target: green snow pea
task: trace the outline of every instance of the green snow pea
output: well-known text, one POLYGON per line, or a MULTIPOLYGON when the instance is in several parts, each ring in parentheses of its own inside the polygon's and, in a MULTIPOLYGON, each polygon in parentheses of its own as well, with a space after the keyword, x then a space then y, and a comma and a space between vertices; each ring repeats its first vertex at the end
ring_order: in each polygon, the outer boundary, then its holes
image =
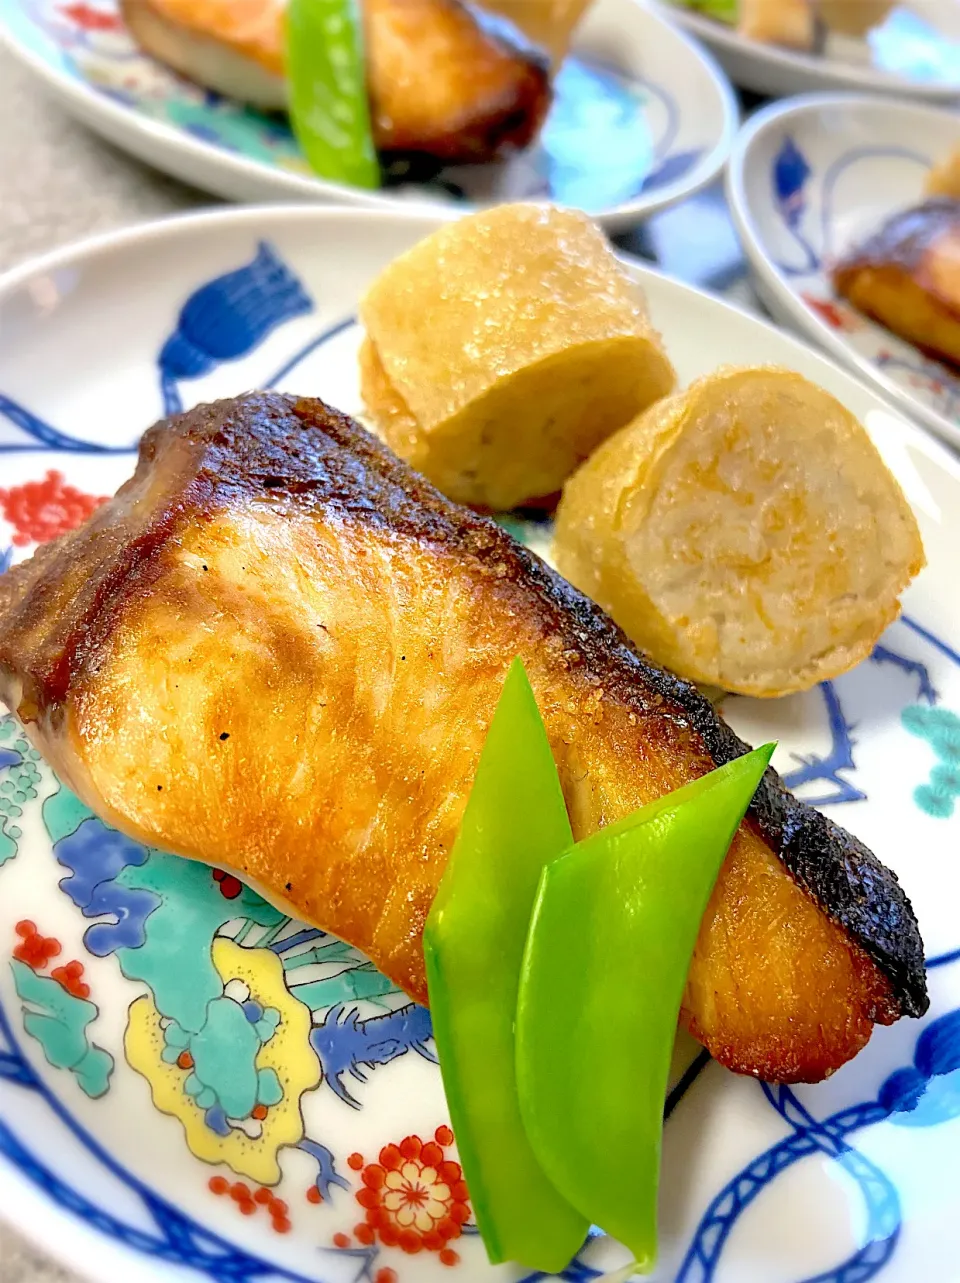
POLYGON ((690 7, 716 20, 734 26, 738 23, 739 16, 739 0, 687 0, 686 7, 690 7))
POLYGON ((573 1207, 631 1249, 640 1270, 651 1269, 656 1255, 657 1205, 663 1109, 680 1004, 701 920, 724 857, 770 759, 774 746, 767 744, 596 833, 547 866, 542 875, 525 948, 516 1021, 517 1081, 521 1112, 528 1139, 546 1175, 573 1207))
POLYGON ((485 742, 459 834, 423 933, 432 1022, 448 1104, 477 1223, 492 1263, 515 1259, 531 1269, 560 1272, 580 1248, 589 1227, 587 1219, 565 1202, 542 1171, 523 1131, 515 1078, 514 1020, 524 943, 540 877, 546 864, 572 845, 572 835, 557 771, 533 692, 519 659, 510 669, 485 742))
POLYGON ((286 67, 289 90, 289 112, 293 129, 310 165, 319 176, 358 187, 375 188, 379 186, 379 165, 373 141, 363 48, 362 21, 357 0, 290 0, 286 15, 286 67))

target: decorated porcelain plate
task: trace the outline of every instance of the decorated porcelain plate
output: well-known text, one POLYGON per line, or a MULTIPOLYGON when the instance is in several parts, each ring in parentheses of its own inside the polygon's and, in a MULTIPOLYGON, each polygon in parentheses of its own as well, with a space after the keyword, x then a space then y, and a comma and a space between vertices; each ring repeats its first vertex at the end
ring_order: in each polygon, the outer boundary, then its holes
POLYGON ((830 278, 831 263, 865 238, 892 214, 921 201, 928 170, 960 144, 960 120, 952 113, 919 105, 840 96, 815 96, 767 108, 752 119, 738 139, 727 178, 729 205, 761 296, 776 316, 799 328, 878 386, 907 413, 955 445, 960 444, 960 380, 955 369, 927 356, 836 297, 830 278))
POLYGON ((848 90, 947 103, 960 98, 960 7, 947 0, 907 0, 903 3, 878 5, 876 0, 844 0, 847 5, 865 3, 884 10, 870 28, 855 35, 818 27, 815 50, 801 51, 752 39, 738 33, 733 27, 696 11, 678 0, 651 0, 663 12, 668 12, 682 28, 708 46, 736 84, 766 96, 779 97, 814 91, 848 90))
MULTIPOLYGON (((0 1210, 50 1251, 109 1283, 177 1278, 245 1283, 407 1283, 520 1279, 522 1271, 487 1266, 450 1127, 428 1017, 346 944, 281 914, 229 874, 141 847, 105 826, 58 782, 10 716, 0 720, 0 1210)), ((915 905, 928 951, 932 1007, 924 1020, 878 1030, 863 1054, 819 1087, 772 1087, 727 1073, 682 1038, 666 1108, 659 1279, 675 1283, 946 1282, 960 1278, 960 1167, 960 862, 960 611, 955 572, 960 526, 960 468, 930 437, 907 425, 869 389, 806 347, 725 303, 638 266, 632 268, 684 382, 723 363, 781 363, 824 385, 863 419, 917 511, 930 563, 906 596, 904 614, 860 668, 805 695, 777 701, 726 700, 724 713, 747 739, 779 741, 776 763, 792 787, 854 831, 896 869, 915 905)), ((222 211, 131 231, 55 254, 0 281, 0 554, 6 566, 78 523, 131 472, 139 433, 166 411, 257 386, 299 390, 359 413, 357 296, 386 263, 429 230, 431 221, 409 214, 298 207, 222 211)), ((563 1276, 587 1283, 623 1258, 596 1233, 563 1276)), ((516 521, 513 528, 536 548, 548 548, 548 527, 516 521)))
POLYGON ((503 163, 450 168, 424 183, 407 182, 373 193, 313 176, 286 122, 202 90, 140 52, 123 26, 116 0, 0 0, 0 32, 13 54, 41 78, 66 108, 120 147, 196 186, 233 200, 303 199, 386 208, 401 200, 456 214, 471 206, 505 200, 544 198, 586 209, 610 227, 622 227, 701 188, 720 173, 737 127, 737 109, 729 85, 709 56, 663 18, 633 0, 597 0, 576 36, 574 50, 557 75, 553 107, 537 144, 503 163))

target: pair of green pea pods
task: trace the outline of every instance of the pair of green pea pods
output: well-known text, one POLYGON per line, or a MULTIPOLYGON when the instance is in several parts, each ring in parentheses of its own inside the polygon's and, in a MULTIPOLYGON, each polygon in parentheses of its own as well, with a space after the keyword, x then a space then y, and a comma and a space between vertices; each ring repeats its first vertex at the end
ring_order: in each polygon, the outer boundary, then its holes
POLYGON ((559 1273, 579 1250, 592 1223, 628 1247, 640 1272, 654 1266, 663 1108, 680 1005, 700 922, 725 855, 769 761, 774 745, 753 751, 574 845, 555 763, 533 692, 519 660, 508 674, 482 753, 459 835, 423 935, 430 1003, 446 1095, 477 1222, 491 1262, 513 1260, 530 1269, 559 1273))

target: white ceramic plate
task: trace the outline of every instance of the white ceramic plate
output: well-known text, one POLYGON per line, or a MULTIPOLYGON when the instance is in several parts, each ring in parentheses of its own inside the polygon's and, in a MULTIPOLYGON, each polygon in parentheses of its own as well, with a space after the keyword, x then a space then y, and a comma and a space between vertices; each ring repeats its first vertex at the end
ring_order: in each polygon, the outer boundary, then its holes
POLYGON ((773 106, 753 117, 737 140, 727 176, 728 203, 761 296, 775 315, 802 330, 878 386, 912 416, 955 445, 960 445, 960 376, 948 366, 921 353, 835 296, 829 273, 833 261, 876 229, 890 214, 923 200, 923 185, 930 167, 960 145, 960 117, 942 110, 906 103, 835 95, 811 97, 773 106))
POLYGON ((669 12, 684 29, 708 46, 737 85, 764 95, 779 97, 814 91, 833 90, 865 91, 946 103, 960 97, 960 8, 950 0, 909 0, 895 6, 888 16, 863 38, 828 33, 820 51, 806 53, 742 37, 733 28, 666 0, 657 6, 661 12, 669 12))
POLYGON ((670 24, 633 0, 598 0, 577 33, 574 52, 557 77, 555 102, 537 144, 503 164, 446 168, 428 183, 409 183, 372 193, 312 176, 287 124, 206 92, 141 54, 123 28, 116 0, 0 0, 0 33, 15 56, 42 79, 68 110, 119 146, 175 176, 228 199, 253 201, 302 199, 387 209, 401 200, 455 215, 474 205, 514 199, 550 199, 589 210, 610 229, 621 228, 700 189, 721 171, 737 128, 737 108, 728 83, 710 57, 670 24))
MULTIPOLYGON (((519 1276, 487 1267, 454 1166, 456 1159, 426 1017, 339 943, 282 918, 246 890, 200 866, 143 850, 105 828, 59 787, 7 718, 0 736, 0 1211, 69 1263, 111 1283, 188 1279, 306 1283, 418 1283, 450 1278, 476 1283, 519 1276), (403 1148, 402 1177, 424 1191, 413 1257, 356 1227, 364 1223, 364 1174, 386 1145, 403 1148), (436 1224, 465 1217, 465 1231, 441 1251, 436 1224), (240 1182, 274 1203, 215 1193, 240 1182)), ((960 533, 960 468, 927 436, 901 422, 871 391, 809 349, 726 303, 634 266, 683 381, 725 362, 787 364, 829 388, 866 422, 918 511, 930 562, 873 659, 840 680, 786 701, 728 700, 732 724, 752 740, 779 738, 778 765, 805 798, 821 802, 897 869, 920 917, 930 958, 931 1014, 876 1033, 868 1049, 825 1085, 774 1090, 723 1071, 681 1041, 665 1137, 660 1279, 686 1283, 864 1283, 948 1283, 960 1258, 960 959, 958 829, 960 698, 960 603, 955 590, 955 552, 960 533)), ((0 549, 14 558, 82 518, 91 497, 109 493, 131 470, 138 433, 167 408, 263 385, 322 395, 347 411, 358 411, 356 299, 372 276, 431 225, 418 216, 304 208, 227 211, 136 230, 51 256, 0 281, 0 549)), ((589 1283, 618 1253, 600 1238, 565 1273, 571 1283, 589 1283)), ((388 1227, 400 1214, 395 1200, 381 1204, 388 1227)))

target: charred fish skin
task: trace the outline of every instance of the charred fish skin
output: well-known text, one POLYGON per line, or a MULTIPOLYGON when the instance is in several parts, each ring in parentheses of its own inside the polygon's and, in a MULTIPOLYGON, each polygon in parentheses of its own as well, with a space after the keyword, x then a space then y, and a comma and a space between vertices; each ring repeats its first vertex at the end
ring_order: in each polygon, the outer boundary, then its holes
MULTIPOLYGON (((872 958, 889 981, 901 1016, 922 1017, 929 1008, 923 943, 913 909, 895 874, 860 841, 816 809, 799 801, 785 786, 773 767, 768 769, 748 813, 795 882, 872 958)), ((658 683, 664 697, 677 703, 689 718, 718 767, 749 750, 695 686, 648 662, 651 683, 658 683)))
MULTIPOLYGON (((747 751, 694 687, 646 661, 602 611, 492 522, 447 500, 350 419, 315 400, 259 394, 198 408, 154 427, 143 438, 136 475, 89 522, 0 577, 0 696, 30 725, 54 768, 108 821, 162 847, 166 818, 145 806, 173 805, 172 791, 136 798, 112 779, 114 805, 92 786, 87 768, 103 750, 99 726, 92 745, 68 736, 84 701, 97 705, 114 639, 140 608, 169 593, 178 610, 189 607, 170 557, 227 514, 293 527, 314 524, 366 557, 400 541, 406 558, 420 554, 425 574, 460 576, 463 600, 487 619, 496 662, 483 673, 483 691, 453 690, 455 701, 472 697, 488 716, 505 666, 520 652, 529 666, 558 758, 576 832, 591 831, 649 798, 747 751), (595 728, 579 714, 564 721, 563 701, 586 693, 596 704, 595 728)), ((821 1037, 828 986, 778 937, 784 971, 760 993, 759 1019, 751 1009, 768 963, 736 936, 736 912, 723 921, 706 961, 694 959, 686 1022, 724 1064, 777 1080, 817 1080, 854 1054, 868 1038, 872 1022, 922 1014, 927 1004, 922 944, 913 912, 894 875, 854 838, 790 796, 771 770, 725 865, 748 869, 728 893, 722 873, 711 912, 724 917, 724 898, 753 888, 749 866, 772 865, 792 905, 826 924, 816 942, 835 946, 845 990, 834 996, 831 1038, 821 1037), (809 1028, 798 1034, 796 1011, 779 1012, 776 987, 792 983, 809 1028), (739 964, 748 984, 731 983, 722 1008, 714 991, 739 964)), ((352 941, 418 1000, 426 998, 418 936, 458 821, 455 807, 439 842, 404 851, 393 846, 407 837, 391 833, 372 870, 357 859, 346 872, 361 885, 343 886, 338 873, 358 853, 348 845, 322 869, 315 854, 294 872, 293 910, 352 941), (318 883, 315 899, 296 899, 302 878, 318 883)), ((308 672, 315 659, 305 646, 279 634, 270 659, 308 672)), ((219 864, 223 853, 171 841, 168 848, 219 864)), ((238 874, 263 883, 262 860, 237 858, 238 874)), ((454 779, 464 798, 474 764, 468 754, 454 779)), ((231 806, 243 810, 244 796, 225 797, 223 823, 229 831, 231 806)), ((266 892, 283 901, 284 877, 275 870, 266 892)), ((344 776, 337 785, 349 802, 361 790, 344 776)), ((196 745, 197 769, 219 769, 196 745)), ((360 561, 347 559, 337 573, 359 573, 360 561)), ((391 583, 375 580, 372 595, 390 593, 391 583)), ((430 669, 426 680, 452 680, 449 675, 430 669)), ((205 590, 217 577, 195 576, 205 590)), ((325 832, 315 850, 330 849, 325 832)))

